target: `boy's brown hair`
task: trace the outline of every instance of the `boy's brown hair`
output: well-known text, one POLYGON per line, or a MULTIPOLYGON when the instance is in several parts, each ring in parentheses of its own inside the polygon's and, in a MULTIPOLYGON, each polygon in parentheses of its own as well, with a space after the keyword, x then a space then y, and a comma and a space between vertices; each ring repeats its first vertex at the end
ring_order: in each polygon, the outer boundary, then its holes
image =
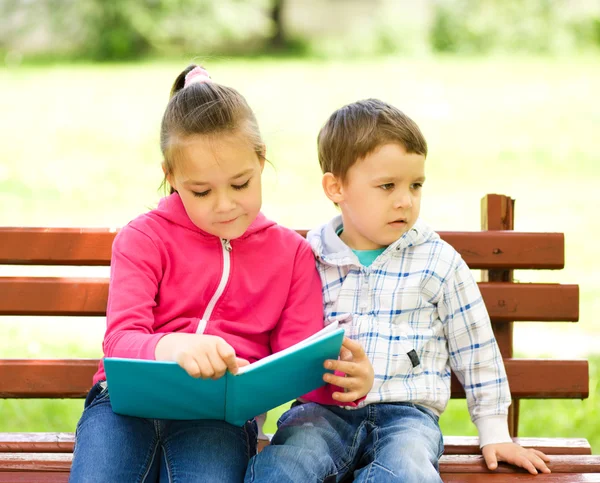
POLYGON ((378 99, 367 99, 348 104, 333 113, 320 131, 317 142, 319 162, 323 173, 330 172, 342 181, 346 179, 348 170, 359 160, 364 158, 384 144, 393 143, 401 144, 408 152, 427 156, 427 143, 417 124, 400 110, 378 99))

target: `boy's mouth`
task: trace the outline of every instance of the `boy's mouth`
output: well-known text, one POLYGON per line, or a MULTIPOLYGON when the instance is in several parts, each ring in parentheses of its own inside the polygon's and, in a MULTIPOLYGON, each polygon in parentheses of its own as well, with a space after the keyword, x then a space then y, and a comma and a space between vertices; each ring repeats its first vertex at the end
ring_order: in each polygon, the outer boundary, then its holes
POLYGON ((406 226, 407 222, 407 219, 405 218, 400 218, 388 223, 391 225, 395 227, 406 226))

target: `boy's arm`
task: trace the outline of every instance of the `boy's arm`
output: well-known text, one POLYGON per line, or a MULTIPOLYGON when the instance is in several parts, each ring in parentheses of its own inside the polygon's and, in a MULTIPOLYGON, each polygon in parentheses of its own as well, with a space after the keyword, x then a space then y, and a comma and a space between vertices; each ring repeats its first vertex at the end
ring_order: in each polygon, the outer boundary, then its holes
POLYGON ((510 392, 502 358, 493 333, 490 320, 477 284, 465 262, 459 258, 456 268, 445 283, 443 297, 438 306, 439 315, 443 323, 449 351, 451 366, 465 390, 469 410, 472 420, 477 427, 480 438, 480 447, 493 443, 511 442, 507 421, 508 408, 511 401, 510 392))
POLYGON ((445 285, 443 298, 438 307, 448 343, 451 366, 465 390, 471 419, 477 427, 483 456, 489 469, 496 470, 498 461, 502 461, 525 468, 532 474, 537 474, 538 470, 545 473, 550 472, 545 462, 550 461, 545 454, 535 449, 526 449, 513 442, 509 433, 507 421, 508 408, 511 400, 509 387, 501 355, 495 339, 488 314, 476 282, 464 261, 459 259, 457 267, 445 285))

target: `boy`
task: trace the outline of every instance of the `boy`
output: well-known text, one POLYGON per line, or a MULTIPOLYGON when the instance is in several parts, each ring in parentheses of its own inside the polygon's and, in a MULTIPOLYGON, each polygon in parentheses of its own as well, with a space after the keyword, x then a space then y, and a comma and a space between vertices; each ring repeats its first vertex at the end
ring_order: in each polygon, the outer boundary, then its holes
POLYGON ((381 101, 372 99, 350 104, 333 113, 319 134, 318 147, 324 193, 342 212, 328 224, 310 232, 308 238, 315 253, 323 287, 325 318, 340 317, 350 313, 347 333, 362 344, 374 368, 376 382, 358 409, 324 406, 310 402, 296 403, 281 419, 272 443, 251 461, 245 481, 337 482, 352 474, 355 481, 441 482, 437 465, 444 448, 438 420, 450 397, 450 368, 454 371, 465 388, 470 415, 478 430, 483 455, 489 469, 495 469, 501 460, 526 468, 530 473, 549 472, 543 452, 525 449, 510 440, 507 422, 510 393, 502 360, 480 292, 468 268, 458 253, 419 218, 427 144, 417 125, 401 111, 381 101))

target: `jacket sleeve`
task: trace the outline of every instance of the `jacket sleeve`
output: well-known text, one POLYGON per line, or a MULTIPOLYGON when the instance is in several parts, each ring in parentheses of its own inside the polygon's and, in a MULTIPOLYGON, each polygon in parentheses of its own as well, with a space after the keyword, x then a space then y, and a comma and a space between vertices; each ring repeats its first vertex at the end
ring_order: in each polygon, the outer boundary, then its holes
POLYGON ((107 327, 103 343, 104 356, 109 357, 119 357, 155 360, 155 346, 165 333, 154 333, 154 322, 153 309, 156 304, 156 298, 162 275, 162 259, 160 251, 153 241, 146 235, 130 225, 121 230, 113 243, 107 314, 107 327))
POLYGON ((287 299, 278 322, 271 334, 270 343, 273 353, 280 351, 310 336, 323 328, 323 303, 320 278, 317 271, 313 254, 308 243, 302 240, 297 249, 292 270, 292 276, 287 299))
POLYGON ((508 407, 511 401, 510 391, 501 354, 494 336, 489 316, 477 284, 465 262, 459 257, 454 270, 450 275, 444 286, 443 298, 438 306, 439 315, 443 323, 449 351, 451 367, 464 388, 472 421, 477 426, 480 438, 480 446, 493 443, 510 442, 507 420, 508 407))
MULTIPOLYGON (((274 353, 308 337, 324 327, 322 287, 320 279, 313 254, 309 244, 303 240, 299 247, 295 259, 292 280, 287 301, 278 324, 271 336, 271 348, 274 353)), ((358 402, 340 403, 331 398, 331 394, 336 391, 343 392, 342 388, 330 384, 326 385, 305 395, 302 399, 328 405, 356 406, 358 402)))

